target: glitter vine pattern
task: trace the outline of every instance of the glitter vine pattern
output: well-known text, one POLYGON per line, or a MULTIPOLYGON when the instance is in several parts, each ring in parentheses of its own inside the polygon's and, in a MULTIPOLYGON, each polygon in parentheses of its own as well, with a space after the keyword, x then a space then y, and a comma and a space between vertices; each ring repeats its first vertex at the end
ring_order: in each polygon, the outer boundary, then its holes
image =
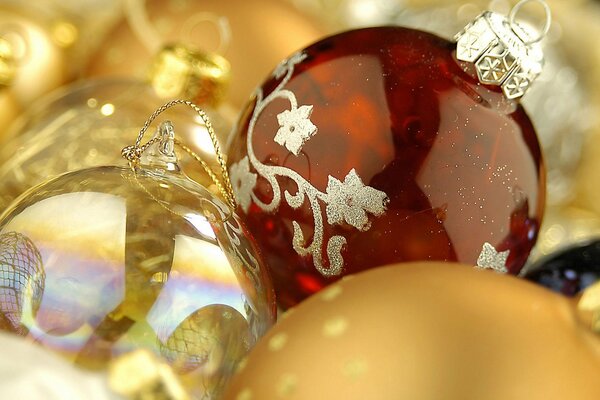
POLYGON ((318 128, 310 119, 313 109, 313 105, 299 105, 294 93, 284 88, 291 78, 295 65, 306 59, 306 53, 299 52, 281 63, 273 72, 273 76, 281 81, 272 93, 265 97, 261 88, 256 91, 256 104, 248 127, 247 144, 247 156, 230 167, 230 175, 236 200, 244 212, 247 212, 252 202, 265 212, 272 213, 279 208, 282 198, 278 177, 290 178, 297 185, 297 192, 293 194, 286 190, 284 194, 286 203, 294 209, 299 209, 307 200, 311 209, 314 222, 314 230, 312 242, 307 244, 302 230, 297 221, 292 221, 294 232, 292 242, 294 250, 301 256, 312 255, 315 268, 324 276, 338 276, 342 271, 344 262, 341 252, 348 240, 343 236, 335 235, 327 239, 327 267, 322 253, 324 241, 324 224, 335 225, 347 224, 360 231, 368 231, 371 225, 368 214, 378 217, 385 213, 389 199, 386 193, 365 185, 353 168, 342 180, 329 176, 326 192, 320 191, 298 173, 286 167, 267 165, 260 162, 254 152, 252 142, 255 125, 259 117, 268 105, 276 99, 288 100, 291 109, 281 112, 277 117, 279 128, 273 140, 297 157, 305 143, 318 133, 318 128), (258 176, 265 178, 273 190, 273 199, 267 203, 260 200, 254 192, 258 176), (323 219, 323 203, 327 220, 323 219), (250 166, 257 172, 252 172, 250 166))

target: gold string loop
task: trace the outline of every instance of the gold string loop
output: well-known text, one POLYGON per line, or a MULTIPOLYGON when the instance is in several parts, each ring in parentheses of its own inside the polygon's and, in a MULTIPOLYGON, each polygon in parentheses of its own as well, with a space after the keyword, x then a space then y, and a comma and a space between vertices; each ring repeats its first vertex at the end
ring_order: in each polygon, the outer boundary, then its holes
POLYGON ((122 149, 121 154, 132 166, 137 165, 144 151, 159 139, 154 138, 142 145, 142 141, 145 134, 155 119, 162 113, 168 109, 176 105, 185 105, 193 109, 199 116, 202 120, 211 139, 215 152, 217 160, 221 169, 221 181, 206 162, 200 156, 195 153, 187 146, 176 138, 174 139, 174 143, 200 164, 207 173, 225 199, 231 207, 235 209, 236 204, 232 186, 227 169, 223 153, 222 153, 215 133, 209 118, 205 112, 195 104, 190 101, 184 100, 172 100, 157 109, 146 121, 140 131, 134 145, 128 146, 122 149))

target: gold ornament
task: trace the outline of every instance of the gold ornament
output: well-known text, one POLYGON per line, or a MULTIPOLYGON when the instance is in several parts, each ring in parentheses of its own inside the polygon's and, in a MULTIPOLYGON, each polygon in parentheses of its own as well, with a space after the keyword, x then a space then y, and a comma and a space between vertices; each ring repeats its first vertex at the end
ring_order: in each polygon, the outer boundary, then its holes
POLYGON ((13 80, 16 74, 15 57, 13 46, 6 38, 0 37, 0 87, 4 86, 8 86, 13 80))
POLYGON ((150 82, 159 97, 164 98, 186 98, 199 104, 204 104, 215 107, 224 99, 230 78, 230 66, 228 61, 219 55, 193 51, 182 45, 166 45, 157 55, 151 67, 149 75, 150 82))
MULTIPOLYGON (((17 118, 21 110, 21 108, 18 102, 8 88, 0 88, 0 148, 4 145, 3 142, 5 131, 10 124, 17 118)), ((0 163, 2 160, 0 157, 0 163)))
POLYGON ((592 331, 586 312, 588 304, 600 304, 591 300, 579 307, 569 299, 523 280, 467 266, 437 262, 406 264, 375 269, 349 277, 327 288, 284 314, 280 322, 259 341, 226 391, 224 400, 255 399, 405 399, 418 400, 435 399, 454 400, 475 399, 498 400, 561 400, 565 399, 594 400, 600 397, 600 336, 592 331))
POLYGON ((12 266, 4 274, 4 292, 10 291, 14 296, 2 296, 0 309, 5 317, 4 329, 23 335, 57 352, 81 367, 96 370, 105 368, 113 358, 139 348, 147 349, 167 362, 192 398, 216 399, 241 358, 274 321, 275 307, 273 292, 259 254, 231 207, 234 203, 216 136, 205 113, 189 102, 173 101, 162 107, 150 117, 142 129, 135 144, 122 150, 130 166, 95 167, 65 174, 38 186, 9 207, 0 217, 0 243, 0 265, 12 266), (171 122, 162 122, 152 140, 142 144, 143 135, 160 112, 180 102, 191 106, 204 122, 221 170, 222 182, 211 172, 211 178, 230 204, 224 203, 185 175, 180 168, 175 148, 182 148, 196 159, 201 158, 179 143, 171 122))
POLYGON ((149 59, 161 47, 171 43, 182 43, 189 47, 223 54, 231 63, 232 79, 228 97, 233 107, 237 109, 243 106, 252 93, 257 82, 261 81, 278 62, 296 50, 307 45, 323 36, 327 32, 314 19, 302 13, 289 4, 280 0, 229 0, 225 1, 211 0, 200 1, 184 0, 126 0, 128 18, 120 23, 108 36, 90 61, 86 76, 90 77, 107 76, 143 76, 149 59))
POLYGON ((44 15, 35 15, 27 10, 12 7, 8 4, 0 5, 0 146, 4 143, 9 127, 19 113, 43 95, 65 83, 69 79, 68 64, 65 49, 55 42, 49 24, 44 15))
POLYGON ((0 36, 4 44, 2 48, 10 48, 12 69, 11 76, 8 83, 10 87, 8 91, 14 96, 22 106, 27 106, 41 95, 63 84, 67 78, 67 63, 63 49, 54 42, 51 34, 46 30, 44 25, 33 18, 5 6, 0 9, 0 36))

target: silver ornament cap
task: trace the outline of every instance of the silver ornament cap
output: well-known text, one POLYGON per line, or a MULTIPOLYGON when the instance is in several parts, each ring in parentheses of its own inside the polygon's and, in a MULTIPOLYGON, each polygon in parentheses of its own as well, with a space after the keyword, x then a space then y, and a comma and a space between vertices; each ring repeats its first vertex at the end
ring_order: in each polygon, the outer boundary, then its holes
POLYGON ((508 16, 489 11, 483 13, 470 23, 459 33, 454 37, 457 43, 456 54, 458 60, 474 64, 480 82, 484 84, 501 86, 504 94, 509 99, 517 99, 523 96, 537 77, 541 73, 543 65, 543 52, 539 42, 545 37, 549 30, 551 22, 551 15, 549 6, 542 0, 521 0, 511 11, 508 16), (530 2, 537 2, 543 6, 546 19, 543 27, 537 36, 516 22, 516 18, 522 6, 530 2))

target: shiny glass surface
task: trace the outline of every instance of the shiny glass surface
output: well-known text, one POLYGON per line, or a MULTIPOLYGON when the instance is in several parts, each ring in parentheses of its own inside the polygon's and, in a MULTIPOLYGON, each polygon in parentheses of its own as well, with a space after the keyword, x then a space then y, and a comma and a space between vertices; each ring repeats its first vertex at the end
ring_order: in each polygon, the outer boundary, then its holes
POLYGON ((547 255, 529 266, 524 276, 525 279, 535 282, 552 290, 572 297, 580 295, 587 287, 591 286, 600 280, 600 240, 596 239, 595 240, 582 242, 562 249, 551 254, 547 255))
MULTIPOLYGON (((151 86, 141 81, 129 79, 105 79, 88 81, 72 85, 41 100, 14 126, 10 135, 11 139, 0 148, 0 211, 7 207, 15 198, 29 188, 62 173, 95 166, 110 165, 126 165, 120 154, 120 149, 135 142, 139 131, 147 117, 157 108, 167 102, 155 94, 151 86)), ((168 112, 164 117, 172 120, 179 138, 210 165, 217 165, 211 141, 203 122, 188 110, 176 109, 168 112)), ((207 108, 207 113, 223 148, 231 127, 229 121, 218 110, 207 108)), ((181 165, 189 176, 207 187, 212 183, 199 165, 189 157, 181 159, 181 165)))
MULTIPOLYGON (((296 209, 284 202, 270 213, 253 202, 242 216, 260 245, 272 274, 280 305, 289 307, 342 276, 377 266, 404 261, 425 260, 455 261, 475 265, 485 242, 490 243, 499 252, 510 251, 506 266, 510 273, 519 273, 537 237, 543 209, 545 181, 539 144, 531 121, 518 103, 505 99, 499 87, 482 85, 468 65, 458 63, 454 56, 454 43, 420 31, 397 27, 379 27, 347 32, 322 40, 301 52, 307 56, 295 65, 292 76, 282 88, 294 94, 298 106, 312 106, 310 120, 316 129, 296 156, 274 140, 281 126, 280 116, 291 107, 286 94, 276 97, 260 110, 253 126, 252 140, 248 143, 248 132, 257 102, 251 102, 239 121, 229 153, 229 165, 238 165, 252 147, 257 159, 264 165, 285 167, 295 172, 321 192, 326 192, 331 178, 343 181, 353 168, 364 184, 385 193, 390 200, 383 216, 369 216, 370 230, 358 230, 347 224, 325 224, 324 237, 339 235, 348 239, 341 253, 344 260, 342 275, 325 277, 315 269, 312 255, 301 256, 293 248, 294 220, 307 238, 314 237, 313 209, 307 200, 296 209)), ((259 173, 253 192, 264 204, 275 198, 272 184, 259 173)), ((277 70, 261 87, 262 100, 267 98, 283 80, 277 70)), ((298 193, 298 184, 285 177, 277 177, 281 192, 298 193)), ((320 215, 326 221, 325 207, 321 205, 320 215)), ((251 165, 250 173, 257 173, 251 165)), ((324 240, 322 255, 326 253, 324 240)))
POLYGON ((183 174, 155 168, 97 167, 66 174, 35 188, 10 207, 0 218, 0 302, 1 328, 24 336, 59 353, 79 366, 94 369, 102 368, 114 357, 139 347, 148 348, 168 361, 196 399, 215 398, 241 359, 256 341, 274 322, 275 314, 273 291, 259 255, 245 228, 227 206, 183 174))

